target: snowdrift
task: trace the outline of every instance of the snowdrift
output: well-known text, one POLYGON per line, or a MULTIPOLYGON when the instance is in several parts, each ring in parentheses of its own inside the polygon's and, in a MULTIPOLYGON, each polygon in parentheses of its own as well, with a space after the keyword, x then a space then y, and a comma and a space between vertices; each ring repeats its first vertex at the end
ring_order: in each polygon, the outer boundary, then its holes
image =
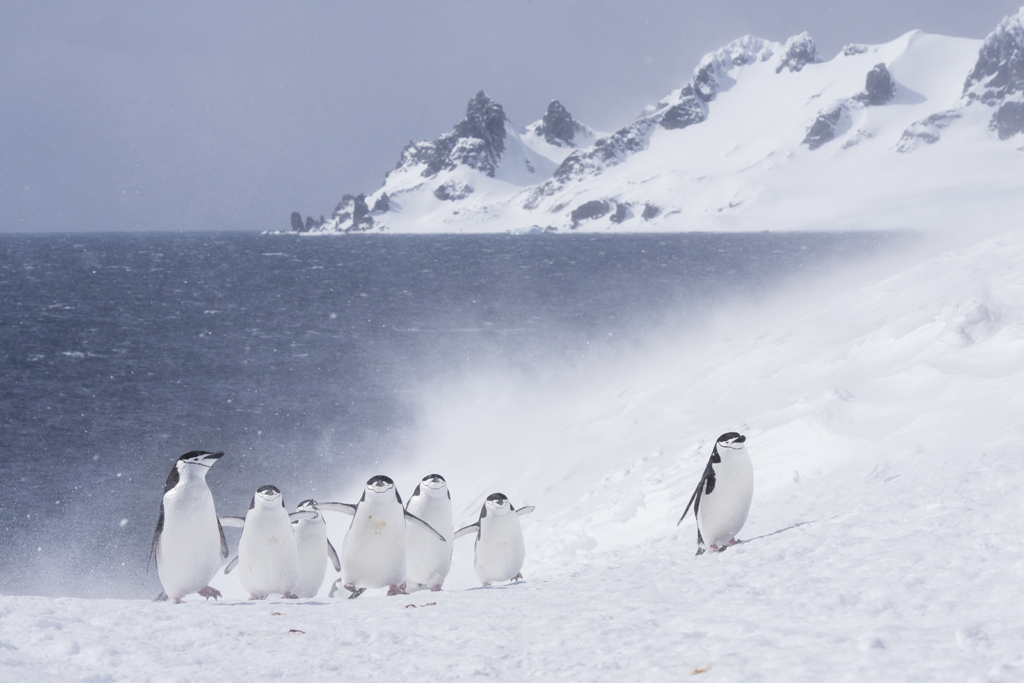
MULTIPOLYGON (((475 375, 425 393, 417 455, 393 475, 406 492, 427 471, 441 471, 449 480, 458 522, 473 520, 484 495, 500 489, 517 505, 536 504, 536 513, 523 518, 528 550, 524 583, 482 590, 473 588, 470 542, 459 541, 446 591, 391 598, 370 591, 357 601, 333 600, 246 602, 232 575, 214 582, 228 597, 218 605, 192 597, 182 606, 132 601, 0 597, 0 679, 219 680, 244 673, 262 678, 368 680, 414 673, 444 680, 479 677, 644 680, 706 674, 708 680, 1019 680, 1022 674, 1024 519, 1020 489, 1024 443, 1024 231, 1018 230, 944 252, 899 253, 885 262, 805 285, 758 310, 731 308, 709 328, 668 335, 631 359, 597 358, 571 376, 517 380, 475 375), (696 558, 693 521, 674 525, 719 432, 743 430, 755 465, 755 497, 743 544, 718 555, 696 558)), ((330 523, 331 537, 339 543, 348 518, 330 523)))

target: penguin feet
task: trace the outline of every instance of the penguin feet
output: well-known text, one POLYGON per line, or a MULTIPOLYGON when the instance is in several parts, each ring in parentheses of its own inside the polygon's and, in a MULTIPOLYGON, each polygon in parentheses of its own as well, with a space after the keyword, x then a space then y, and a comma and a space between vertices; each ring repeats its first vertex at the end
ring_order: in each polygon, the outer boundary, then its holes
POLYGON ((263 593, 265 594, 259 594, 251 593, 249 597, 249 600, 263 600, 267 598, 269 594, 263 593))
POLYGON ((297 595, 291 592, 286 592, 281 595, 285 599, 298 599, 297 595))
POLYGON ((199 595, 207 599, 207 600, 212 597, 217 600, 222 597, 222 593, 218 590, 210 586, 206 586, 198 592, 199 595))
POLYGON ((184 600, 181 598, 176 597, 172 599, 173 604, 183 604, 184 600))
POLYGON ((364 591, 365 593, 366 588, 356 588, 354 584, 350 583, 348 584, 344 584, 344 588, 351 593, 348 599, 353 599, 358 598, 364 591))
POLYGON ((704 547, 698 547, 697 551, 694 556, 699 556, 703 555, 706 551, 704 547))
POLYGON ((524 579, 523 578, 521 571, 520 573, 518 573, 510 579, 510 581, 517 582, 518 582, 524 579))
POLYGON ((390 585, 388 592, 388 596, 401 595, 407 595, 407 583, 403 581, 400 585, 390 585))
POLYGON ((437 584, 430 587, 430 591, 433 592, 438 592, 442 590, 442 586, 441 584, 437 584))

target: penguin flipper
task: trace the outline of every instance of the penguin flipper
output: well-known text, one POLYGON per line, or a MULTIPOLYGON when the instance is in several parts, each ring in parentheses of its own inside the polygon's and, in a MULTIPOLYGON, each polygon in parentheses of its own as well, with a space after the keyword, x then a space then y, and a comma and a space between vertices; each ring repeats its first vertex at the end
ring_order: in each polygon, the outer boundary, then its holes
POLYGON ((476 533, 479 531, 480 527, 479 523, 474 523, 457 530, 454 534, 454 539, 457 539, 461 537, 472 533, 476 533))
POLYGON ((299 520, 306 519, 314 519, 318 516, 317 513, 309 511, 298 511, 289 514, 289 519, 294 522, 299 520))
POLYGON ((438 540, 445 542, 444 536, 423 520, 409 512, 405 509, 404 514, 407 521, 411 520, 417 523, 430 532, 435 535, 438 540))
POLYGON ((337 573, 341 571, 341 565, 339 557, 335 549, 328 539, 327 544, 328 555, 337 573))
POLYGON ((711 493, 715 487, 715 475, 712 464, 716 462, 721 462, 721 458, 715 453, 713 453, 707 464, 701 479, 693 493, 683 514, 677 522, 677 526, 681 523, 693 505, 694 514, 695 516, 699 508, 702 492, 711 493), (707 490, 704 492, 705 484, 707 490))
POLYGON ((157 555, 159 544, 159 540, 163 529, 165 516, 163 503, 161 499, 160 514, 159 519, 155 531, 151 547, 151 551, 147 565, 147 572, 148 572, 150 564, 154 561, 157 555))
POLYGON ((350 504, 335 502, 327 502, 325 503, 317 503, 312 507, 316 510, 322 510, 340 512, 350 515, 355 515, 358 506, 350 504))
POLYGON ((221 548, 221 552, 222 558, 227 558, 229 553, 229 549, 220 519, 218 519, 218 527, 220 539, 221 548))
POLYGON ((219 523, 224 526, 240 528, 244 527, 245 519, 246 518, 234 516, 221 516, 219 519, 219 523))
POLYGON ((225 568, 224 573, 225 575, 230 573, 238 564, 239 560, 239 556, 236 556, 225 568))
POLYGON ((516 510, 516 515, 521 516, 527 514, 535 510, 535 506, 526 506, 516 510))
MULTIPOLYGON (((699 506, 699 499, 704 483, 704 478, 702 478, 691 496, 684 512, 677 522, 677 526, 679 526, 688 513, 691 507, 696 501, 699 506)), ((696 514, 696 507, 693 513, 696 514)))

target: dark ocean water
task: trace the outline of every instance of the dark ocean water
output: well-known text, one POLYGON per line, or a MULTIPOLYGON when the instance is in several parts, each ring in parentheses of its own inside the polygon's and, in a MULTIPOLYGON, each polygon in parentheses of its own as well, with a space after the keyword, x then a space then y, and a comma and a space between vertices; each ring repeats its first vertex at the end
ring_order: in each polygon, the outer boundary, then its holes
POLYGON ((693 324, 731 297, 766 298, 775 286, 895 247, 901 238, 876 234, 764 234, 735 235, 501 236, 362 236, 327 238, 241 234, 142 234, 0 235, 0 594, 148 597, 159 591, 154 572, 144 571, 164 480, 176 456, 194 448, 227 452, 208 477, 221 514, 243 514, 255 487, 270 482, 284 489, 290 506, 302 498, 327 496, 348 478, 387 472, 415 419, 412 397, 437 378, 497 361, 511 371, 529 373, 554 364, 571 364, 599 347, 627 354, 647 335, 667 326, 693 324))

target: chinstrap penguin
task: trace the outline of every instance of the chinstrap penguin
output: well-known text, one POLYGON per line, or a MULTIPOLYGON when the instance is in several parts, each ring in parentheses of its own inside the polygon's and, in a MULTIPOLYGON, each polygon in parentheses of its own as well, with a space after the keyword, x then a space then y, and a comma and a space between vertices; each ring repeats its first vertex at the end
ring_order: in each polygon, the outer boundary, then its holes
POLYGON ((219 598, 221 593, 208 585, 227 556, 228 549, 223 530, 218 520, 212 495, 206 481, 207 472, 217 460, 223 456, 223 452, 210 452, 197 450, 186 453, 177 459, 166 481, 157 525, 151 547, 150 561, 155 560, 163 591, 156 600, 170 600, 179 604, 187 594, 197 593, 206 598, 219 598))
POLYGON ((298 518, 291 520, 297 547, 299 570, 299 576, 294 593, 298 598, 311 598, 316 597, 324 580, 327 569, 327 559, 329 558, 336 571, 340 571, 340 558, 328 538, 326 523, 322 515, 315 511, 316 500, 309 499, 301 502, 296 508, 296 512, 311 512, 316 516, 312 518, 298 518))
POLYGON ((527 506, 516 510, 505 495, 501 493, 495 493, 488 496, 482 507, 478 521, 455 532, 454 537, 458 538, 476 532, 474 568, 477 576, 485 588, 494 582, 509 580, 518 581, 522 579, 521 569, 525 559, 525 546, 519 516, 534 511, 534 506, 527 506))
POLYGON ((316 512, 304 511, 288 514, 280 490, 269 484, 258 488, 251 501, 246 517, 221 517, 221 522, 226 526, 242 527, 237 556, 225 569, 225 574, 229 573, 238 565, 240 583, 250 594, 250 600, 262 600, 272 593, 278 593, 289 599, 297 598, 295 591, 299 577, 299 562, 296 542, 290 519, 313 518, 316 512))
POLYGON ((438 474, 429 474, 421 480, 406 504, 406 510, 424 521, 445 538, 445 544, 438 544, 433 534, 418 525, 410 525, 407 529, 407 566, 405 576, 408 589, 413 590, 428 588, 432 591, 440 591, 450 570, 454 539, 453 532, 451 495, 444 477, 438 474))
POLYGON ((741 541, 735 538, 744 525, 749 512, 753 490, 753 472, 751 459, 745 449, 746 437, 735 432, 728 432, 719 437, 699 483, 677 525, 682 522, 692 505, 698 528, 697 540, 698 544, 697 556, 703 554, 706 548, 714 552, 720 552, 741 541))
POLYGON ((350 599, 356 598, 367 589, 388 587, 388 595, 406 594, 406 522, 418 524, 435 537, 435 542, 443 544, 446 539, 428 524, 405 509, 393 481, 388 477, 379 474, 368 480, 359 503, 354 505, 343 503, 317 503, 313 509, 336 511, 352 515, 353 519, 344 539, 341 556, 342 578, 336 581, 329 595, 333 597, 340 585, 350 592, 350 599))

